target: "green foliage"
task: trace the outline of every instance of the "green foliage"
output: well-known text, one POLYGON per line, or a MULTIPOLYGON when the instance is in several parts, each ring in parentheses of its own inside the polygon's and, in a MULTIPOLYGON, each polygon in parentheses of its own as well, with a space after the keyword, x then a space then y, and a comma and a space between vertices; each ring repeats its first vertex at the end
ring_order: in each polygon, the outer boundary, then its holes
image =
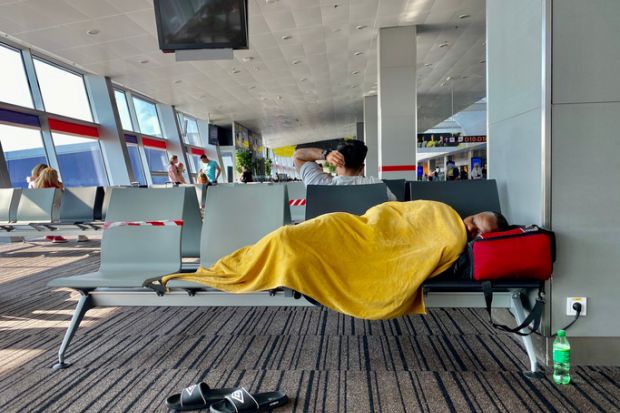
POLYGON ((238 149, 236 152, 236 169, 238 173, 241 173, 244 167, 248 170, 252 172, 253 166, 252 152, 248 149, 238 149))
POLYGON ((270 176, 271 176, 272 168, 273 161, 271 159, 267 159, 265 162, 265 175, 270 176))

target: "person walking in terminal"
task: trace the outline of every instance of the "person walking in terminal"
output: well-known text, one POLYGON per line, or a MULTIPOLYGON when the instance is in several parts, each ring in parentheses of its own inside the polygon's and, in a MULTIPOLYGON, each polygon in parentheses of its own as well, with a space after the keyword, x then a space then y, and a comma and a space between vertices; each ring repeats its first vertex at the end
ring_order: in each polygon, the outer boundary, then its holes
POLYGON ((208 179, 210 185, 217 185, 217 182, 221 173, 221 168, 217 162, 208 158, 206 154, 202 154, 200 158, 201 159, 202 167, 200 170, 200 173, 205 173, 208 179))
POLYGON ((326 214, 299 224, 282 227, 265 236, 254 245, 242 248, 222 258, 209 268, 199 268, 197 272, 173 274, 158 280, 163 286, 172 279, 201 283, 217 289, 235 293, 262 291, 285 287, 301 293, 338 312, 365 319, 386 319, 408 314, 424 313, 425 309, 421 287, 424 281, 442 273, 450 268, 464 250, 468 241, 483 233, 507 229, 508 223, 504 217, 495 212, 484 212, 462 219, 454 209, 443 203, 431 201, 411 201, 407 202, 387 202, 371 208, 362 216, 339 212, 326 214))
MULTIPOLYGON (((312 185, 357 185, 381 183, 383 182, 375 177, 367 177, 363 176, 364 166, 364 162, 368 149, 364 143, 358 140, 350 140, 339 144, 336 150, 316 148, 299 148, 295 150, 293 157, 296 168, 303 181, 305 186, 312 185), (325 160, 336 167, 336 177, 324 172, 321 166, 315 162, 321 160, 325 160)), ((396 201, 397 197, 387 188, 388 198, 391 201, 396 201)))
POLYGON ((168 169, 168 175, 169 181, 177 185, 185 183, 184 177, 183 176, 178 165, 179 163, 177 155, 173 155, 170 159, 168 169))

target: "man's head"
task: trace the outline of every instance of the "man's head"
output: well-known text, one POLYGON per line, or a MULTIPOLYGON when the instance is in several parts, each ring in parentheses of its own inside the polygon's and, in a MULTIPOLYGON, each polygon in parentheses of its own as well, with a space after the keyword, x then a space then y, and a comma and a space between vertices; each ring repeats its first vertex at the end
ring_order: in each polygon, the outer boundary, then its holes
POLYGON ((209 159, 206 154, 204 154, 200 156, 201 162, 205 163, 209 162, 209 159))
POLYGON ((463 219, 467 232, 468 240, 472 240, 481 234, 489 232, 503 231, 509 228, 509 224, 505 217, 499 213, 490 211, 483 212, 470 216, 463 219))
POLYGON ((337 167, 337 175, 361 175, 363 172, 364 162, 368 149, 362 141, 356 140, 350 140, 340 143, 337 148, 337 151, 341 153, 345 159, 345 163, 344 167, 337 167))

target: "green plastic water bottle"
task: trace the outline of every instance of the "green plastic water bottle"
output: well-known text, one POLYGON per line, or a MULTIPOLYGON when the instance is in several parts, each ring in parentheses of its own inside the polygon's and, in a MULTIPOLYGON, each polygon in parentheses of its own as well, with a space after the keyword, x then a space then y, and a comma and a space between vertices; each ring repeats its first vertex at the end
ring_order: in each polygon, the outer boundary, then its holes
POLYGON ((553 344, 553 379, 556 384, 566 385, 570 383, 570 345, 566 337, 566 332, 563 330, 559 330, 553 344))

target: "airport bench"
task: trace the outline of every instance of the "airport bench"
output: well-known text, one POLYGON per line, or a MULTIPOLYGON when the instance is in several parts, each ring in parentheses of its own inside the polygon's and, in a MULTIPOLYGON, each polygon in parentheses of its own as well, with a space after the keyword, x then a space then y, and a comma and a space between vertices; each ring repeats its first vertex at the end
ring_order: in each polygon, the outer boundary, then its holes
MULTIPOLYGON (((164 274, 163 268, 173 269, 170 273, 177 272, 180 267, 180 259, 172 256, 168 262, 153 270, 151 277, 142 271, 106 274, 104 261, 115 258, 105 251, 107 242, 102 245, 102 270, 93 274, 60 278, 49 282, 50 286, 71 288, 80 292, 81 296, 59 352, 59 362, 54 368, 65 368, 65 355, 70 342, 84 315, 90 308, 105 306, 304 306, 313 305, 310 301, 302 299, 296 292, 284 289, 240 295, 225 293, 192 282, 173 280, 168 284, 168 291, 155 293, 152 289, 143 287, 161 278, 164 274)), ((290 221, 286 187, 282 185, 235 185, 210 188, 207 196, 209 207, 206 211, 202 231, 200 264, 208 268, 217 259, 243 246, 253 243, 267 233, 290 221), (234 237, 229 230, 234 221, 235 227, 234 237)), ((426 306, 430 308, 485 308, 485 302, 480 283, 469 280, 457 280, 434 278, 423 284, 426 306)), ((496 282, 493 287, 494 293, 493 308, 510 308, 520 324, 525 318, 521 298, 524 293, 538 287, 538 282, 496 282)), ((363 193, 373 192, 382 196, 377 202, 382 202, 386 196, 385 185, 339 186, 350 195, 354 192, 363 193)), ((330 196, 340 200, 350 200, 356 197, 343 197, 330 187, 319 188, 308 187, 308 206, 317 199, 322 199, 321 189, 328 191, 330 196)), ((522 337, 530 362, 530 373, 537 372, 538 366, 530 337, 522 337)), ((132 244, 139 248, 151 242, 134 240, 132 244)), ((104 240, 109 240, 113 233, 104 233, 104 240)), ((334 208, 336 204, 333 200, 329 204, 334 208)), ((111 200, 111 209, 116 199, 111 200)), ((145 251, 146 256, 150 256, 151 252, 145 251)), ((367 197, 365 203, 371 203, 367 197)), ((141 265, 133 261, 132 265, 141 265)), ((339 210, 344 208, 340 203, 339 210)))
MULTIPOLYGON (((80 292, 79 300, 59 351, 59 361, 53 368, 66 368, 65 355, 74 334, 87 311, 95 307, 121 306, 265 306, 311 305, 304 300, 294 300, 290 291, 262 292, 252 294, 234 295, 207 288, 203 285, 174 280, 169 283, 170 291, 161 297, 151 289, 143 286, 150 279, 181 271, 182 228, 186 229, 188 222, 183 222, 183 227, 167 226, 150 227, 146 225, 105 229, 103 234, 101 263, 99 271, 93 273, 59 278, 50 281, 49 286, 70 288, 80 292)), ((212 186, 207 193, 208 206, 202 226, 200 242, 195 242, 200 249, 200 264, 207 267, 221 257, 237 249, 255 242, 268 233, 290 222, 290 216, 285 185, 264 184, 256 185, 235 184, 212 186)), ((139 190, 114 188, 110 201, 107 225, 117 222, 131 222, 131 218, 143 221, 144 215, 160 217, 177 214, 184 209, 184 198, 180 192, 190 193, 183 187, 178 188, 139 190), (136 211, 134 215, 123 215, 122 211, 130 207, 136 211)), ((197 204, 195 192, 191 197, 197 204)))
MULTIPOLYGON (((462 218, 484 211, 493 211, 500 212, 500 205, 496 182, 492 179, 471 181, 437 182, 408 182, 411 200, 431 200, 445 203, 453 207, 462 218)), ((358 213, 387 200, 384 184, 352 186, 308 186, 306 219, 310 219, 324 213, 340 211, 358 213)), ((481 283, 473 280, 463 280, 450 278, 447 272, 425 282, 422 286, 427 308, 487 308, 481 283)), ((521 298, 530 291, 540 287, 539 281, 520 280, 493 282, 493 308, 509 308, 519 325, 525 320, 525 314, 521 298)), ((530 336, 521 336, 530 362, 530 375, 536 375, 538 366, 532 341, 530 336)), ((404 194, 404 190, 399 192, 399 186, 405 184, 404 179, 385 182, 395 194, 404 194)), ((310 302, 317 304, 311 297, 304 297, 310 302)))
POLYGON ((104 197, 104 189, 100 187, 80 187, 76 188, 68 188, 63 191, 54 188, 40 189, 3 189, 0 195, 0 228, 4 230, 0 236, 21 237, 27 238, 34 236, 38 237, 44 235, 80 235, 100 233, 102 223, 96 217, 101 215, 101 210, 104 197), (5 220, 6 199, 12 191, 13 199, 8 210, 9 221, 5 220))

